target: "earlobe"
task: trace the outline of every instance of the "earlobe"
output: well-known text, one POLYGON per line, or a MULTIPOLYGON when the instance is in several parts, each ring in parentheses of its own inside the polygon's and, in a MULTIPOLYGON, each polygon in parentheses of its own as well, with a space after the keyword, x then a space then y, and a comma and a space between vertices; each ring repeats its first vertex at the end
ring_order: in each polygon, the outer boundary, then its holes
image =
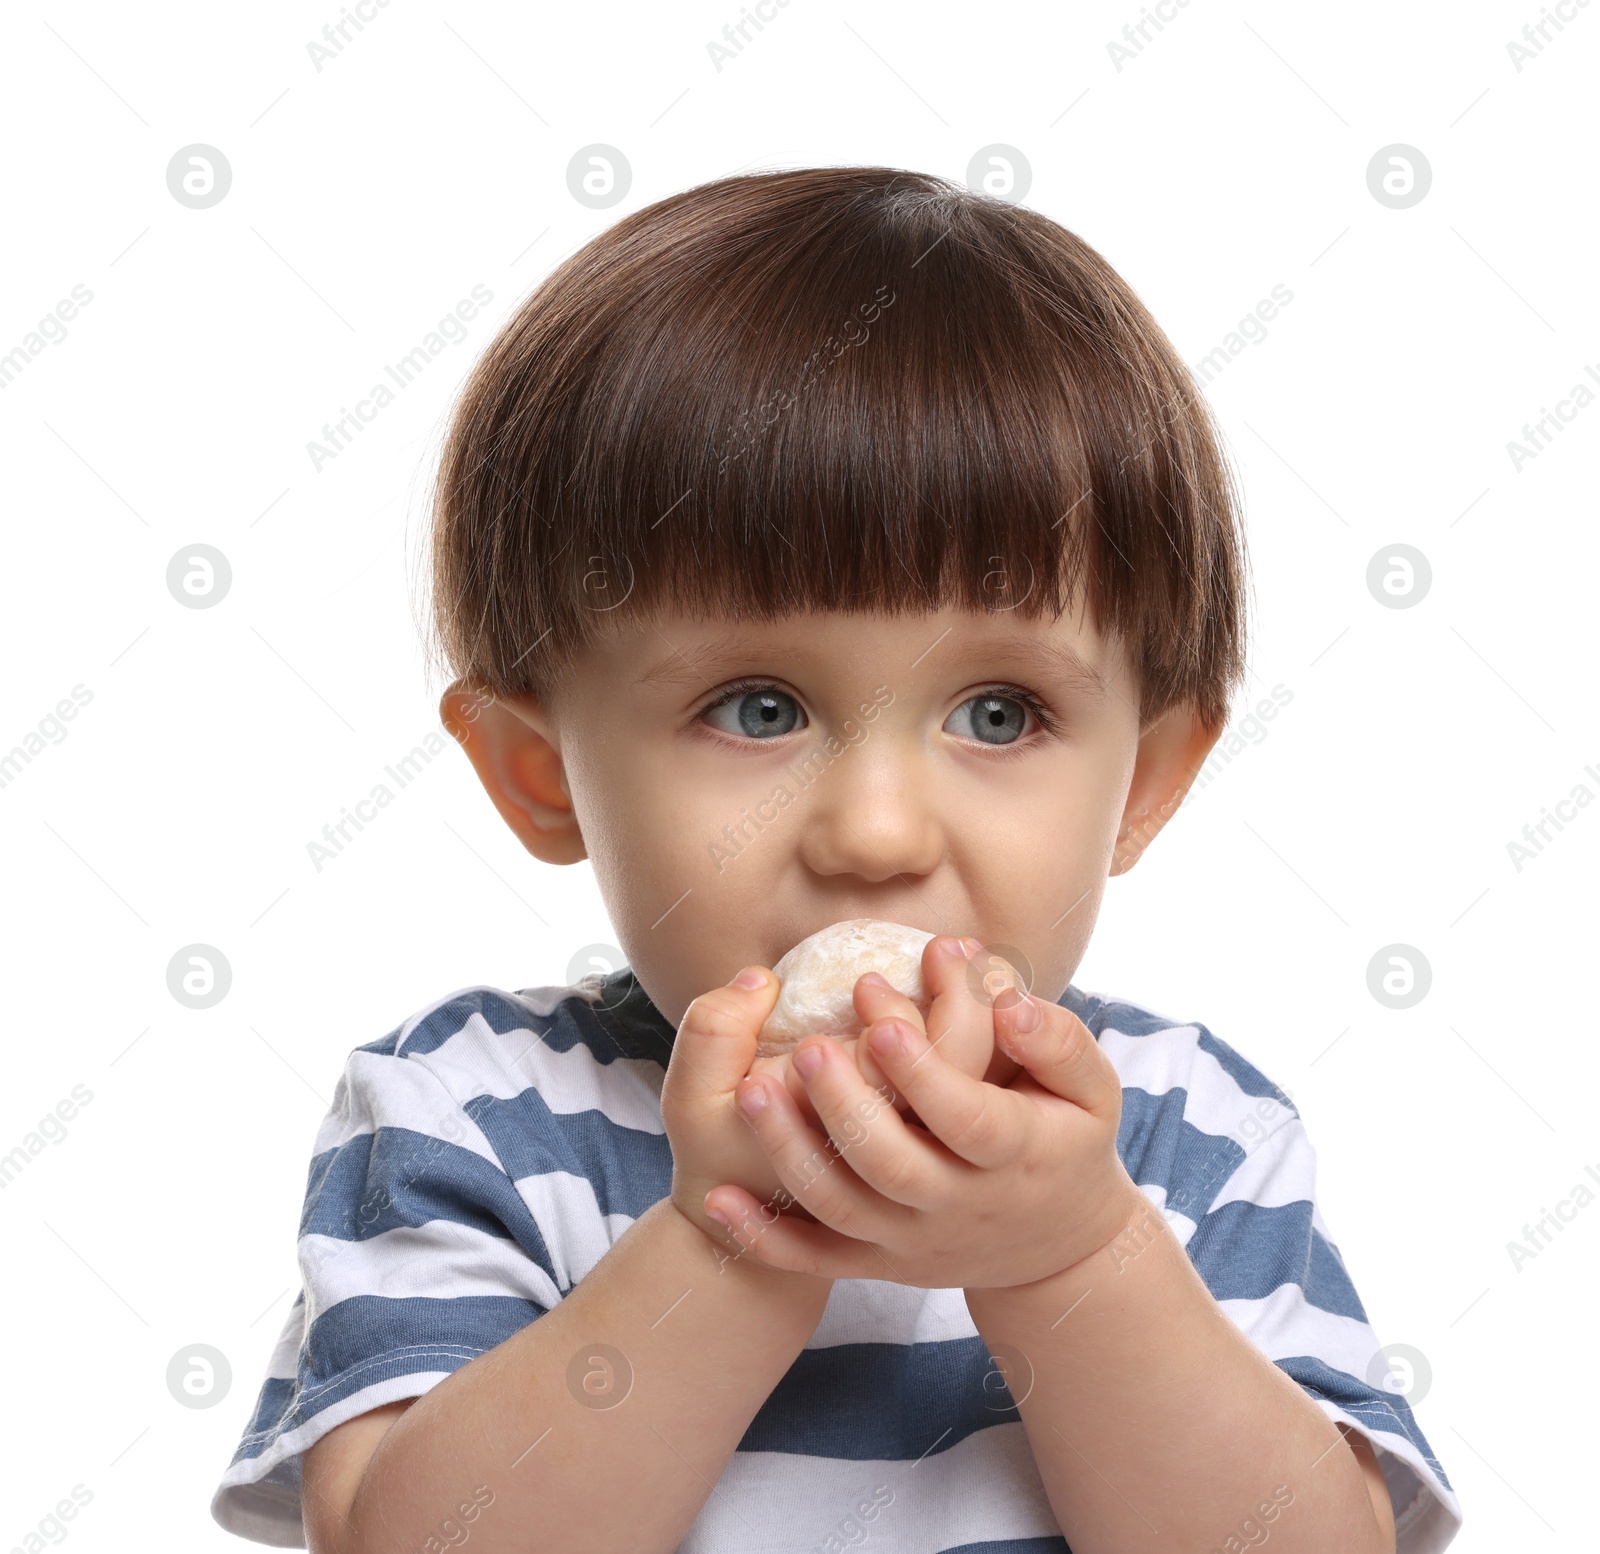
POLYGON ((532 697, 503 702, 458 680, 449 685, 440 701, 440 719, 447 731, 460 743, 496 809, 530 853, 548 863, 574 863, 587 856, 560 753, 549 736, 551 728, 544 711, 532 697))

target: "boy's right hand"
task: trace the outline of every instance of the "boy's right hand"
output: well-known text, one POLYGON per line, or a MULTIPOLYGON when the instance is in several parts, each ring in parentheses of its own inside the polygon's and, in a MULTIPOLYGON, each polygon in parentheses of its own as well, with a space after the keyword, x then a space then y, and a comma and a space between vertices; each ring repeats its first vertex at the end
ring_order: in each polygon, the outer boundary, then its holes
MULTIPOLYGON (((732 983, 696 997, 686 1011, 675 1038, 661 1097, 662 1115, 674 1158, 672 1196, 675 1207, 720 1245, 728 1244, 729 1234, 705 1213, 704 1200, 712 1188, 725 1183, 738 1185, 775 1210, 812 1217, 783 1185, 754 1128, 734 1104, 737 1087, 746 1076, 766 1076, 784 1085, 807 1120, 825 1135, 789 1054, 756 1058, 757 1034, 776 1003, 781 984, 769 967, 752 967, 763 979, 757 988, 744 988, 732 983)), ((940 1050, 947 1060, 974 1077, 984 1077, 993 1053, 992 1013, 988 1003, 974 994, 969 962, 963 950, 947 951, 934 939, 923 950, 923 977, 933 997, 928 1024, 941 1033, 940 1050)), ((910 1007, 897 993, 857 980, 854 1003, 864 1026, 910 1007)), ((887 1102, 905 1114, 909 1104, 889 1085, 861 1037, 835 1038, 853 1054, 867 1083, 881 1087, 887 1102)))
POLYGON ((727 1182, 744 1187, 764 1204, 776 1198, 775 1208, 788 1199, 754 1128, 735 1106, 735 1090, 756 1059, 757 1034, 776 1001, 781 984, 769 968, 755 967, 763 975, 759 987, 745 988, 734 982, 698 996, 689 1004, 676 1034, 661 1094, 661 1111, 673 1158, 672 1199, 676 1208, 721 1246, 727 1244, 728 1233, 705 1213, 704 1200, 712 1188, 727 1182))

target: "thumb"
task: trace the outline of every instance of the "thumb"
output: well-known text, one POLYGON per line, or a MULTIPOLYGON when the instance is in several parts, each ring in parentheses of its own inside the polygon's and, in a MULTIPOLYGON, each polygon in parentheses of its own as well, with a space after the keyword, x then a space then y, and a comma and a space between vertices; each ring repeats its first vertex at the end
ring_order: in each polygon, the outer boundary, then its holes
POLYGON ((781 982, 769 968, 749 965, 728 984, 696 997, 686 1010, 674 1041, 674 1057, 680 1056, 711 1092, 731 1095, 740 1079, 748 1072, 756 1056, 757 1035, 776 1002, 781 982))

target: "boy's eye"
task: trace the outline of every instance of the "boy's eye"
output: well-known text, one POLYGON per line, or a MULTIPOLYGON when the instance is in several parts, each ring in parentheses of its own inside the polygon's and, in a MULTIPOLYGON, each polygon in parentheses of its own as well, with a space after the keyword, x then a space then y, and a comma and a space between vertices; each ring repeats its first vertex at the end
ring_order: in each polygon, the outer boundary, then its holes
POLYGON ((1014 743, 1026 729, 1028 705, 1017 697, 994 692, 987 692, 967 700, 951 714, 945 725, 945 730, 991 744, 1002 745, 1014 743))
POLYGON ((705 709, 702 715, 713 727, 727 734, 762 739, 780 736, 799 726, 802 715, 794 699, 776 686, 760 686, 754 690, 735 686, 722 699, 705 709))

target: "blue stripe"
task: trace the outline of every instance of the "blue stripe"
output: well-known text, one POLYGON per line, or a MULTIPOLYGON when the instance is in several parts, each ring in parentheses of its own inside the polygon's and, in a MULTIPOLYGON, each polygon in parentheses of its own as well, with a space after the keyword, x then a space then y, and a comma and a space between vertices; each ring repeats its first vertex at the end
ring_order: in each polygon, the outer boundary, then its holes
MULTIPOLYGON (((665 1066, 670 1056, 674 1027, 653 1007, 628 968, 599 980, 597 1004, 575 993, 559 1003, 549 1015, 538 1015, 526 1004, 491 986, 467 988, 420 1019, 399 1049, 401 1056, 421 1057, 431 1053, 455 1036, 475 1015, 499 1036, 527 1032, 525 1046, 539 1040, 560 1054, 582 1044, 599 1065, 606 1065, 618 1059, 650 1059, 665 1066)), ((523 1055, 520 1047, 511 1058, 523 1055)))
POLYGON ((409 1129, 384 1127, 371 1134, 360 1134, 315 1159, 299 1235, 320 1234, 348 1241, 362 1241, 399 1227, 417 1227, 435 1220, 449 1220, 513 1242, 561 1288, 548 1248, 534 1219, 504 1171, 467 1149, 409 1129))
POLYGON ((964 1544, 940 1551, 940 1554, 1071 1554, 1071 1548, 1063 1537, 1057 1535, 964 1544))
POLYGON ((1307 1199, 1269 1208, 1236 1199, 1204 1216, 1188 1244, 1189 1257, 1216 1299, 1263 1299, 1288 1282, 1301 1286, 1308 1302, 1322 1310, 1366 1323, 1368 1319, 1341 1259, 1312 1223, 1313 1206, 1307 1199))
POLYGON ((1207 1133, 1183 1117, 1189 1093, 1182 1087, 1154 1094, 1133 1085, 1123 1085, 1122 1110, 1117 1143, 1118 1154, 1136 1183, 1164 1187, 1167 1208, 1198 1222, 1245 1156, 1245 1149, 1233 1138, 1207 1133))
POLYGON ((301 1354, 298 1382, 267 1380, 253 1422, 234 1458, 259 1455, 278 1435, 293 1430, 333 1404, 380 1381, 421 1372, 452 1372, 526 1327, 544 1312, 533 1302, 509 1297, 393 1298, 360 1295, 341 1301, 315 1320, 301 1354))
POLYGON ((1409 1440, 1449 1490, 1453 1487, 1418 1426, 1413 1411, 1402 1395, 1377 1389, 1343 1371, 1332 1368, 1316 1357, 1302 1355, 1283 1358, 1275 1362, 1311 1395, 1328 1399, 1374 1430, 1402 1436, 1409 1440))
POLYGON ((513 1181, 560 1170, 589 1180, 601 1214, 620 1214, 635 1218, 670 1193, 673 1167, 670 1143, 666 1136, 618 1125, 598 1109, 554 1115, 535 1086, 510 1099, 482 1095, 466 1103, 465 1109, 486 1136, 513 1181))
POLYGON ((911 1461, 944 1453, 981 1429, 1021 1419, 1012 1397, 979 1336, 911 1344, 856 1343, 804 1349, 755 1415, 739 1444, 739 1450, 786 1453, 852 1461, 911 1461))

